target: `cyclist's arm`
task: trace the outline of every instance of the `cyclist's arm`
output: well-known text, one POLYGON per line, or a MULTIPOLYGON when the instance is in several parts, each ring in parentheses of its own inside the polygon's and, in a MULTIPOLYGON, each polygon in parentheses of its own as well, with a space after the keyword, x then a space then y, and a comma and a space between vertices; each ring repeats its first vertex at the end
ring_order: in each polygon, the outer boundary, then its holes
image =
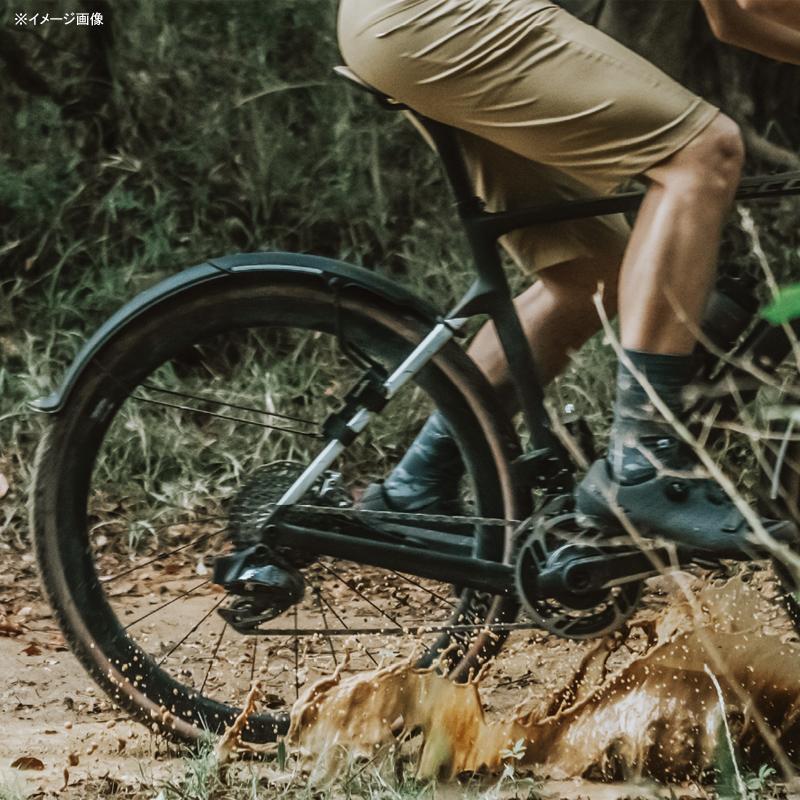
MULTIPOLYGON (((700 0, 714 35, 721 41, 777 60, 800 65, 800 30, 796 29, 794 20, 799 16, 800 0, 754 0, 700 0)), ((800 28, 800 19, 796 24, 800 28)))

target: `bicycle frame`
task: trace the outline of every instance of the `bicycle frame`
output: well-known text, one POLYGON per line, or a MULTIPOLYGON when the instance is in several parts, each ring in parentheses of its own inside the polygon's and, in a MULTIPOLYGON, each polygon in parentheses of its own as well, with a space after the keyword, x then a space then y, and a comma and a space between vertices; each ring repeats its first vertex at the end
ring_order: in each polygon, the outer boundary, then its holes
MULTIPOLYGON (((534 467, 532 482, 544 487, 551 496, 572 488, 575 466, 569 453, 550 428, 544 402, 544 388, 536 373, 532 352, 513 303, 513 296, 501 261, 497 241, 502 235, 524 227, 632 211, 640 206, 645 192, 631 192, 554 204, 542 204, 511 211, 488 212, 475 194, 460 147, 456 129, 410 111, 430 137, 440 157, 474 261, 476 279, 454 307, 386 379, 350 393, 344 409, 329 428, 331 440, 277 504, 264 529, 271 528, 272 542, 284 541, 288 546, 301 540, 312 550, 379 566, 393 566, 420 575, 498 594, 514 593, 512 567, 485 560, 463 547, 442 547, 441 552, 413 545, 413 537, 406 543, 325 532, 278 521, 290 506, 297 503, 345 448, 368 425, 371 414, 379 412, 392 396, 424 367, 473 315, 485 314, 493 321, 531 438, 532 451, 524 455, 534 467)), ((760 320, 734 354, 750 354, 759 366, 776 365, 792 348, 785 330, 760 320)), ((737 200, 765 199, 800 194, 800 170, 742 180, 736 195, 737 200)), ((592 558, 592 590, 617 580, 629 569, 646 575, 653 567, 646 553, 626 553, 615 566, 592 558)), ((682 549, 677 555, 679 563, 691 564, 696 554, 682 549)), ((737 374, 737 367, 727 364, 719 375, 737 374)), ((426 535, 435 540, 436 531, 424 531, 426 535)))
MULTIPOLYGON (((441 159, 472 254, 477 277, 466 293, 397 369, 383 382, 382 396, 359 409, 351 418, 340 423, 335 436, 278 503, 273 521, 286 508, 297 502, 355 437, 367 426, 372 412, 380 411, 385 403, 437 354, 471 315, 485 314, 493 321, 506 359, 514 388, 531 438, 532 452, 528 454, 540 475, 553 477, 560 489, 569 488, 575 467, 568 451, 550 429, 544 402, 544 388, 538 377, 532 353, 513 303, 513 297, 500 257, 497 241, 502 235, 524 227, 619 213, 637 209, 644 196, 644 192, 632 192, 555 204, 536 205, 512 211, 487 212, 482 200, 475 195, 458 139, 457 129, 409 110, 430 137, 441 159)), ((736 195, 737 199, 758 199, 800 194, 800 170, 768 176, 760 176, 743 180, 736 195)), ((783 332, 766 324, 758 332, 763 335, 765 327, 785 337, 783 332)), ((773 332, 768 340, 775 346, 777 336, 773 332)))
MULTIPOLYGON (((500 236, 524 227, 607 215, 637 210, 644 197, 644 192, 633 192, 552 204, 535 205, 511 211, 487 212, 481 199, 475 196, 454 128, 415 114, 432 139, 443 163, 471 249, 478 277, 466 294, 456 305, 449 316, 467 316, 478 313, 486 313, 496 326, 500 342, 509 365, 509 371, 535 448, 551 448, 561 463, 570 463, 570 457, 548 429, 543 401, 543 388, 537 377, 530 348, 513 305, 513 299, 500 258, 497 241, 500 236)), ((800 171, 743 179, 736 194, 736 200, 761 199, 800 194, 800 171)))

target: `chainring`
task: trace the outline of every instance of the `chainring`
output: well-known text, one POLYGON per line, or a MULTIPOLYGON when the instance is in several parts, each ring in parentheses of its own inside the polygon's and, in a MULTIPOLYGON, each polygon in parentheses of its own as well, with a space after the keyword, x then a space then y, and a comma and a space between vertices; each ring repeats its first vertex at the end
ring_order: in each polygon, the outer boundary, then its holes
POLYGON ((605 635, 619 629, 635 610, 641 597, 643 586, 641 581, 629 583, 584 594, 564 592, 558 597, 541 597, 538 591, 536 577, 546 569, 563 567, 570 559, 605 553, 602 534, 578 526, 574 514, 570 512, 549 516, 542 514, 532 517, 531 525, 517 540, 515 567, 517 591, 527 613, 537 625, 562 638, 585 639, 605 635))

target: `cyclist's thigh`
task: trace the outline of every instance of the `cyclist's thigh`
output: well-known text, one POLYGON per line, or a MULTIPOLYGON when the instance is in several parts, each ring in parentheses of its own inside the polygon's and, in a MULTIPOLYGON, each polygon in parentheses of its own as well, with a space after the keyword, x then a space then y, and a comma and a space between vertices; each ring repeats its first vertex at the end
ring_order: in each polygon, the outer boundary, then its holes
POLYGON ((339 12, 339 43, 346 61, 364 79, 424 114, 463 129, 525 157, 555 167, 586 183, 609 191, 629 176, 638 175, 680 149, 711 121, 717 110, 625 47, 546 0, 341 0, 339 12))
MULTIPOLYGON (((488 211, 497 211, 519 208, 527 205, 562 202, 597 195, 599 187, 587 185, 555 168, 532 161, 489 141, 463 131, 460 137, 469 170, 477 193, 486 203, 488 211)), ((526 272, 535 272, 547 267, 576 260, 597 258, 606 262, 621 258, 628 240, 629 227, 623 215, 619 214, 566 222, 542 224, 515 231, 501 238, 501 243, 517 264, 526 272)))

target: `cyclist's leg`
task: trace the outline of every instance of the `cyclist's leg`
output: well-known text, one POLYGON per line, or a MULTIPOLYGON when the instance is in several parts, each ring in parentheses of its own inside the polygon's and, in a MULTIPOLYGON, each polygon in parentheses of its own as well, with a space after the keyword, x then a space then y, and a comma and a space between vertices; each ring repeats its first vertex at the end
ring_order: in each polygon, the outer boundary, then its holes
MULTIPOLYGON (((552 266, 543 272, 539 280, 515 299, 515 304, 535 359, 539 381, 547 383, 564 369, 572 352, 577 350, 601 325, 592 299, 599 283, 604 285, 603 299, 606 311, 611 318, 616 314, 616 284, 620 261, 613 249, 607 254, 576 259, 552 266)), ((458 495, 463 466, 458 450, 443 418, 436 412, 428 420, 401 460, 381 484, 371 484, 362 500, 362 507, 378 510, 386 509, 423 511, 437 513, 457 513, 458 495)), ((518 409, 504 354, 492 323, 487 321, 471 343, 469 353, 498 392, 510 414, 518 409)))
MULTIPOLYGON (((570 353, 577 351, 600 327, 600 320, 595 307, 593 298, 599 286, 603 286, 603 301, 607 316, 612 319, 617 313, 617 282, 621 261, 612 254, 600 254, 595 258, 581 258, 554 265, 542 272, 535 283, 515 298, 515 306, 535 358, 538 377, 545 385, 562 372, 568 363, 570 353)), ((516 403, 505 358, 492 323, 487 322, 471 342, 469 353, 501 396, 510 412, 516 410, 516 403)))
MULTIPOLYGON (((538 378, 546 384, 564 369, 571 351, 577 350, 599 327, 600 321, 592 300, 599 284, 604 285, 604 301, 609 317, 616 314, 616 289, 619 269, 630 229, 620 214, 575 224, 531 228, 512 233, 500 240, 510 257, 526 272, 538 272, 538 280, 516 298, 515 304, 536 361, 538 378)), ((395 468, 381 484, 371 484, 362 500, 362 507, 373 509, 423 510, 427 512, 450 513, 457 510, 459 485, 464 466, 442 416, 434 413, 395 468)), ((461 142, 475 188, 492 212, 532 202, 531 189, 536 186, 538 202, 557 202, 596 194, 593 190, 557 170, 522 157, 479 137, 463 132, 461 142)), ((484 325, 471 343, 469 353, 504 400, 510 413, 516 411, 516 397, 509 375, 506 360, 491 321, 484 325)))
POLYGON ((729 210, 739 179, 744 156, 743 146, 735 122, 720 114, 697 137, 671 157, 646 172, 652 182, 637 218, 623 264, 621 279, 621 321, 622 343, 626 348, 668 354, 690 354, 696 341, 692 330, 700 320, 714 277, 722 223, 729 210))
MULTIPOLYGON (((600 284, 604 287, 604 304, 610 317, 615 316, 618 276, 630 231, 622 214, 518 230, 501 238, 500 243, 522 271, 536 276, 538 280, 516 298, 515 304, 535 358, 539 380, 546 384, 564 369, 571 351, 577 350, 599 327, 600 321, 592 299, 600 284)), ((555 203, 597 195, 598 191, 557 169, 530 160, 477 136, 463 132, 461 142, 475 190, 491 211, 517 208, 534 203, 555 203)), ((469 351, 493 385, 503 397, 510 411, 515 410, 515 401, 504 356, 491 323, 487 323, 474 338, 469 351)))
MULTIPOLYGON (((740 148, 716 109, 607 36, 544 0, 488 0, 482 3, 442 4, 436 0, 394 1, 341 0, 340 43, 347 61, 364 79, 430 117, 449 123, 527 158, 547 164, 596 189, 610 191, 627 178, 647 173, 654 183, 623 270, 622 304, 633 316, 623 316, 623 342, 656 349, 628 352, 666 403, 680 413, 680 390, 691 378, 691 336, 672 319, 663 283, 671 268, 676 276, 672 284, 692 321, 697 321, 713 277, 719 227, 737 171, 740 148), (705 209, 698 193, 703 182, 709 182, 710 203, 705 209), (681 192, 691 186, 691 201, 682 201, 681 192), (707 253, 702 250, 705 236, 711 237, 707 253), (644 302, 643 315, 632 308, 644 302), (681 223, 669 221, 674 211, 681 223)), ((603 462, 594 465, 577 498, 582 509, 615 522, 610 497, 616 496, 646 529, 713 549, 743 543, 749 533, 744 521, 708 481, 682 478, 681 489, 670 499, 677 482, 657 468, 676 469, 684 455, 623 363, 620 370, 613 449, 616 471, 603 462), (645 463, 637 464, 632 457, 638 452, 645 463)))

